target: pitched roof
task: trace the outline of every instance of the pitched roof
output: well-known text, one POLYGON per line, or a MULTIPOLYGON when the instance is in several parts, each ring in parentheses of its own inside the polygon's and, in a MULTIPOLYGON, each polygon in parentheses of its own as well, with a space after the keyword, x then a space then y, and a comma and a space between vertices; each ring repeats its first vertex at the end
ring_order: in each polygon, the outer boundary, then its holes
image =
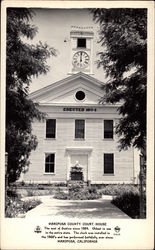
POLYGON ((82 79, 84 79, 94 84, 95 85, 102 87, 103 86, 103 82, 100 81, 91 76, 86 74, 82 72, 78 72, 80 73, 75 74, 61 80, 51 84, 36 91, 31 93, 29 96, 31 98, 35 98, 40 96, 41 95, 46 93, 55 88, 63 85, 70 82, 81 78, 82 79))

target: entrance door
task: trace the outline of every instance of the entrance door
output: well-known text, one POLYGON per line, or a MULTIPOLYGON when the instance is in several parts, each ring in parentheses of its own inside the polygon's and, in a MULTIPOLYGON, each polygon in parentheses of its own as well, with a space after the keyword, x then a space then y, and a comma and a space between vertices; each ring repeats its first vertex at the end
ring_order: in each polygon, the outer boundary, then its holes
POLYGON ((84 179, 85 183, 88 179, 88 155, 84 154, 79 154, 81 155, 77 154, 72 154, 71 157, 71 166, 69 167, 75 166, 75 165, 78 161, 79 166, 82 167, 84 179))

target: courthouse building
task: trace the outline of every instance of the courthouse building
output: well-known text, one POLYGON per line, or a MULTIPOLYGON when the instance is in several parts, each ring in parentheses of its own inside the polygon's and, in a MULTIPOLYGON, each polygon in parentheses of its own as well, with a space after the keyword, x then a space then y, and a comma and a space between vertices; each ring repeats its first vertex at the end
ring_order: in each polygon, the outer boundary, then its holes
MULTIPOLYGON (((39 103, 39 109, 47 114, 46 120, 41 122, 34 120, 33 127, 33 133, 37 136, 38 144, 36 150, 31 152, 29 170, 23 177, 25 182, 46 183, 65 183, 71 178, 70 173, 71 167, 77 164, 82 168, 85 182, 90 182, 94 184, 119 183, 132 183, 137 181, 137 168, 138 164, 135 152, 132 147, 128 150, 120 152, 118 148, 118 138, 115 133, 115 128, 119 121, 120 117, 117 110, 120 104, 100 104, 99 100, 104 94, 102 87, 105 82, 100 80, 95 77, 94 68, 94 56, 95 40, 93 27, 84 25, 82 26, 70 26, 69 40, 64 39, 64 44, 68 42, 69 52, 64 50, 63 52, 68 64, 68 72, 66 72, 66 77, 35 91, 30 94, 30 98, 35 102, 39 103)), ((60 72, 64 68, 59 68, 60 72)))

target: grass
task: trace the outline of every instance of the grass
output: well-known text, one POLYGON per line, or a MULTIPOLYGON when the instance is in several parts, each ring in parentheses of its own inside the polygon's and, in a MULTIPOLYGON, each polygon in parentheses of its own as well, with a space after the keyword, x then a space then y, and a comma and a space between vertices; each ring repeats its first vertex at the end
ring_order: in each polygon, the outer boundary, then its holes
POLYGON ((130 191, 131 192, 125 192, 122 194, 114 198, 113 197, 112 203, 115 205, 124 212, 131 217, 131 218, 136 219, 140 218, 140 197, 139 193, 134 193, 130 191))
POLYGON ((140 199, 139 190, 137 186, 132 184, 114 184, 112 185, 108 184, 110 185, 105 185, 100 187, 100 192, 105 195, 109 195, 113 196, 112 203, 115 205, 129 216, 132 218, 140 218, 140 199))

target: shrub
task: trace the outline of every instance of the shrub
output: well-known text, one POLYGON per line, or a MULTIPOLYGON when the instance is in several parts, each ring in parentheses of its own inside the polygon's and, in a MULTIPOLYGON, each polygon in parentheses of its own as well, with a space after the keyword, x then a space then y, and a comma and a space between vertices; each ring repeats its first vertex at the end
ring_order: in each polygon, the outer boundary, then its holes
POLYGON ((66 184, 63 182, 59 182, 61 183, 58 183, 52 184, 56 187, 66 187, 66 184))
POLYGON ((12 197, 11 199, 11 197, 7 197, 5 203, 5 216, 9 218, 16 217, 17 217, 18 213, 21 212, 21 213, 24 211, 21 211, 22 209, 19 210, 20 203, 18 199, 16 197, 12 197))
POLYGON ((107 185, 101 190, 102 194, 106 195, 110 195, 114 196, 123 194, 124 193, 132 192, 133 193, 137 193, 139 192, 137 187, 135 185, 131 184, 120 184, 110 185, 111 184, 107 185))
POLYGON ((25 183, 22 179, 21 184, 22 187, 23 185, 24 187, 25 183))
POLYGON ((19 214, 23 214, 26 213, 26 212, 40 204, 41 204, 41 201, 38 199, 33 199, 32 201, 32 199, 28 201, 23 201, 16 197, 8 197, 6 198, 5 209, 5 216, 9 218, 19 217, 18 216, 19 214))
POLYGON ((140 198, 139 194, 135 192, 136 193, 130 192, 124 192, 124 193, 114 198, 113 197, 112 203, 115 205, 128 215, 133 218, 139 218, 140 216, 140 198))
POLYGON ((68 200, 68 194, 65 193, 61 191, 57 191, 54 197, 54 198, 64 200, 68 200))
POLYGON ((34 196, 38 196, 42 195, 41 191, 39 190, 33 189, 35 190, 31 189, 27 189, 27 196, 29 197, 34 196))
POLYGON ((88 187, 89 194, 90 193, 92 193, 97 194, 98 192, 97 188, 93 186, 92 187, 88 187))
POLYGON ((27 196, 34 196, 35 191, 30 189, 27 189, 27 196))
MULTIPOLYGON (((53 189, 49 189, 48 192, 47 196, 48 195, 53 195, 55 191, 53 189)), ((58 189, 59 189, 59 188, 58 187, 58 189)))
POLYGON ((68 186, 69 192, 78 192, 83 189, 83 182, 81 181, 73 181, 69 183, 68 186))
POLYGON ((33 199, 25 201, 23 203, 23 210, 26 212, 34 208, 42 203, 39 199, 33 199))
POLYGON ((91 188, 90 186, 88 189, 87 187, 84 191, 83 196, 82 194, 82 199, 90 200, 97 199, 101 198, 102 196, 103 195, 99 192, 97 192, 97 189, 93 187, 91 188))
POLYGON ((53 195, 54 194, 54 190, 52 189, 45 189, 31 190, 27 189, 27 196, 38 196, 49 195, 53 195))
POLYGON ((58 199, 69 200, 90 200, 97 199, 101 198, 102 194, 97 192, 97 189, 93 187, 87 187, 83 188, 83 183, 81 186, 81 183, 77 182, 77 186, 75 181, 72 185, 71 183, 69 187, 69 192, 67 193, 61 192, 63 191, 59 191, 55 194, 54 198, 58 199))
POLYGON ((13 189, 9 188, 8 187, 7 194, 8 197, 19 198, 20 200, 21 196, 21 195, 17 193, 17 190, 12 188, 13 189))

